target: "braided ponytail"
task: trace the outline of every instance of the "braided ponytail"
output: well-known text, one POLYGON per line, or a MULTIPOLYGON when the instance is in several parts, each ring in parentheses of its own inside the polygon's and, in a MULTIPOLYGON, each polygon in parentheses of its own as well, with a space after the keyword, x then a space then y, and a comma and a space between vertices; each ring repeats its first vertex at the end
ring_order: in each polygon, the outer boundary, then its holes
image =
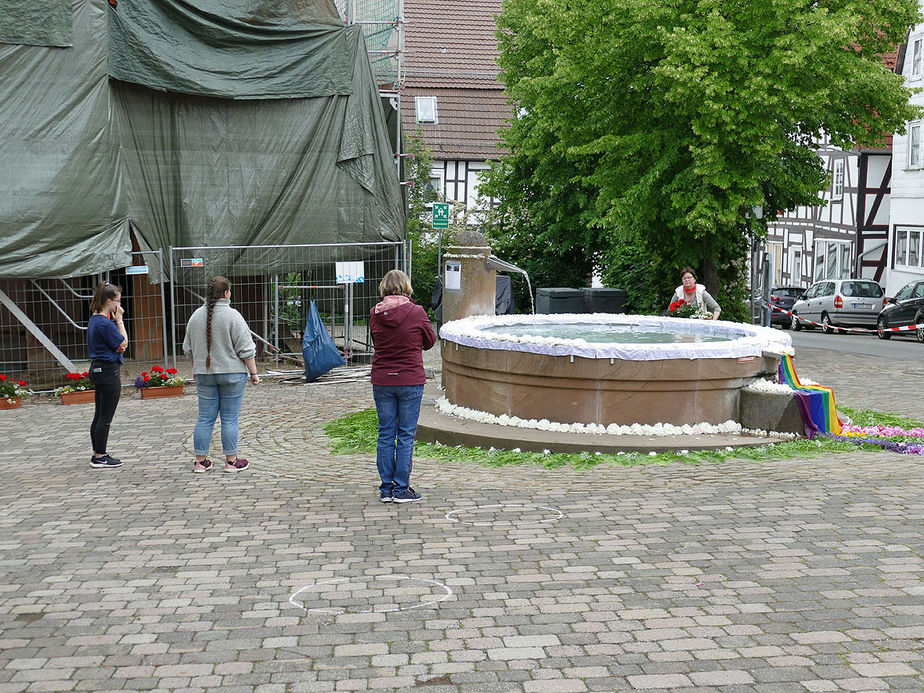
POLYGON ((222 298, 225 292, 231 289, 230 281, 226 278, 221 276, 216 276, 211 279, 207 285, 206 300, 207 313, 206 328, 206 340, 207 348, 206 369, 210 368, 210 352, 212 337, 212 319, 214 306, 218 299, 222 298))

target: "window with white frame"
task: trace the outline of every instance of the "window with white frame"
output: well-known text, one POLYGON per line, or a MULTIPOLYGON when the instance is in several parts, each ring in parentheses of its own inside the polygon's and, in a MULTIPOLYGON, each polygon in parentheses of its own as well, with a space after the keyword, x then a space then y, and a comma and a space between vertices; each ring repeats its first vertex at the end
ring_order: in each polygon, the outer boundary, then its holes
POLYGON ((833 199, 838 200, 843 198, 844 185, 845 161, 842 159, 838 159, 833 162, 833 199))
POLYGON ((828 246, 825 255, 825 261, 824 278, 836 278, 838 273, 838 261, 840 256, 839 249, 828 246))
POLYGON ((791 257, 790 282, 793 284, 801 286, 802 284, 802 254, 801 250, 793 249, 791 257))
MULTIPOLYGON (((429 174, 427 185, 427 188, 433 192, 437 200, 443 199, 445 195, 443 169, 441 168, 432 168, 429 174)), ((425 209, 432 209, 432 201, 425 203, 425 209)))
POLYGON ((829 279, 849 278, 851 269, 850 260, 852 253, 851 243, 849 241, 819 240, 814 244, 815 260, 814 281, 829 279))
POLYGON ((912 41, 912 56, 910 73, 913 78, 921 78, 922 64, 922 48, 924 48, 924 39, 918 38, 912 41))
POLYGON ((895 260, 896 264, 901 265, 906 264, 907 257, 908 237, 908 230, 900 227, 896 227, 895 236, 895 248, 896 255, 895 260))
POLYGON ((908 130, 908 164, 909 168, 916 169, 922 167, 922 154, 921 149, 922 123, 914 123, 909 125, 908 130))
POLYGON ((766 245, 768 245, 768 252, 771 265, 771 283, 778 285, 782 283, 783 263, 783 243, 771 242, 766 245))
POLYGON ((437 123, 437 97, 433 96, 417 96, 415 99, 416 119, 418 123, 437 123))
POLYGON ((904 227, 896 226, 895 239, 896 254, 895 261, 896 265, 917 268, 924 267, 924 245, 924 227, 904 227))

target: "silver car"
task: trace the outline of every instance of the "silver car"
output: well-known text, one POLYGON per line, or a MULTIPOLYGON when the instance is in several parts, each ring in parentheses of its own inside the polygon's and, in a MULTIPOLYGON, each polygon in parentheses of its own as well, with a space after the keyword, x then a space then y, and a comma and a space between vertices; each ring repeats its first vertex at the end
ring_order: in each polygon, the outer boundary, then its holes
POLYGON ((810 287, 793 306, 792 329, 815 328, 808 321, 821 324, 824 333, 835 333, 837 327, 875 327, 878 314, 886 302, 883 288, 876 281, 865 279, 830 279, 817 282, 810 287))

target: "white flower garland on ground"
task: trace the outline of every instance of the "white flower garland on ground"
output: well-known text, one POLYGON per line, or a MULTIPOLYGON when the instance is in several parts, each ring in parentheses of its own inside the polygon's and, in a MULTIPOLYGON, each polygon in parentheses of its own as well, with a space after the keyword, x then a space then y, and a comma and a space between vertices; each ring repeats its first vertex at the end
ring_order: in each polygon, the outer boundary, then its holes
POLYGON ((599 435, 670 436, 688 435, 743 434, 765 437, 796 438, 796 434, 743 429, 740 423, 730 420, 717 424, 712 424, 704 422, 693 425, 686 424, 679 426, 664 423, 620 425, 614 423, 606 426, 594 423, 585 424, 552 422, 546 419, 524 419, 515 416, 497 415, 453 404, 444 396, 438 399, 436 403, 438 411, 443 414, 481 423, 565 433, 587 433, 599 435))

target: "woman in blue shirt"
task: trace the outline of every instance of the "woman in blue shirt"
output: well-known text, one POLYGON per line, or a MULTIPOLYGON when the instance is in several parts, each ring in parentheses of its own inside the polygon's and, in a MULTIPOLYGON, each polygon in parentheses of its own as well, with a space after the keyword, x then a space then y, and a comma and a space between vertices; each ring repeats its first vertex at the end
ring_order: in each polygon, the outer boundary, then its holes
POLYGON ((121 394, 120 368, 124 360, 122 355, 129 343, 123 321, 124 313, 120 303, 121 288, 107 282, 99 285, 91 302, 91 315, 87 331, 88 350, 91 361, 89 376, 95 387, 95 411, 90 431, 93 454, 90 466, 97 468, 115 468, 121 466, 122 462, 106 453, 111 423, 121 394))

